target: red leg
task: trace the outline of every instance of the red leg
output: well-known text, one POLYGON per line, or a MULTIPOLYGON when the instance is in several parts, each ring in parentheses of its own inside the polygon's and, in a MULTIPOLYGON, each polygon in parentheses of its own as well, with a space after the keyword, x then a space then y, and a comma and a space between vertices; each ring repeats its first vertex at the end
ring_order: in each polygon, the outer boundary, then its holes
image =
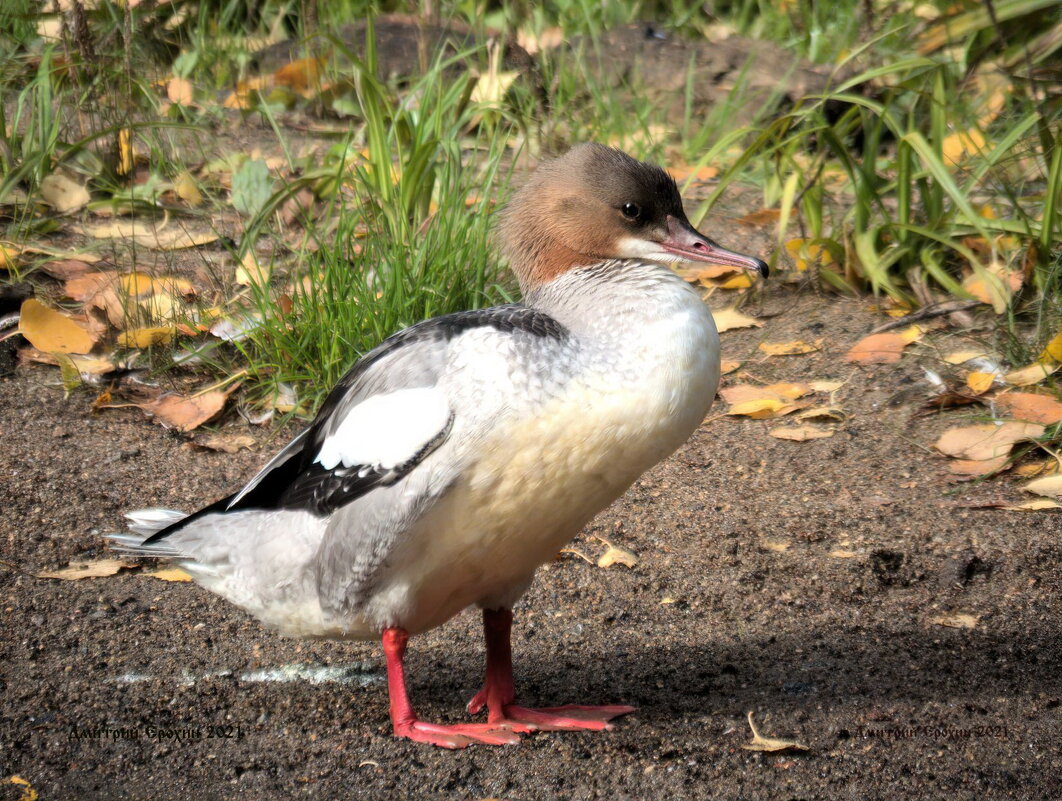
POLYGON ((405 683, 403 661, 409 634, 402 628, 389 628, 383 631, 382 642, 386 658, 391 717, 394 735, 447 748, 463 748, 474 742, 496 745, 514 744, 519 742, 520 736, 509 728, 490 723, 484 724, 440 725, 426 723, 418 720, 410 702, 405 683))
POLYGON ((512 617, 512 611, 508 609, 484 610, 483 617, 487 654, 484 686, 469 703, 468 710, 472 715, 487 707, 489 725, 507 725, 515 731, 554 730, 594 730, 611 729, 609 722, 614 717, 634 712, 636 708, 624 705, 596 706, 567 705, 559 707, 536 709, 521 707, 514 704, 515 697, 510 640, 512 617))

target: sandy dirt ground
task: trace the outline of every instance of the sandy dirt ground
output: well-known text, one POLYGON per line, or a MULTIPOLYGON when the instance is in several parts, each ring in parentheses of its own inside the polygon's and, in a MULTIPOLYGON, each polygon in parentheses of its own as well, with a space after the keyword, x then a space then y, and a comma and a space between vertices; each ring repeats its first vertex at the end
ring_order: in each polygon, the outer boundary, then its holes
MULTIPOLYGON (((1 524, 3 624, 0 640, 0 801, 27 798, 25 780, 42 799, 608 799, 1049 799, 1062 797, 1061 517, 975 507, 1019 495, 1009 479, 955 485, 930 447, 944 427, 970 418, 970 411, 916 418, 923 376, 916 354, 894 366, 859 368, 842 363, 844 351, 879 321, 860 304, 778 286, 750 308, 767 322, 763 329, 724 334, 725 358, 745 359, 760 341, 824 338, 821 352, 747 363, 756 380, 847 380, 835 399, 848 418, 833 438, 798 443, 773 439, 763 421, 712 418, 680 449, 595 520, 573 547, 595 558, 605 549, 597 535, 638 555, 637 566, 602 569, 569 554, 545 567, 516 612, 514 648, 520 697, 526 704, 631 703, 639 709, 606 733, 535 733, 516 746, 448 752, 391 737, 381 654, 374 644, 292 641, 273 635, 244 613, 192 584, 164 582, 133 569, 105 578, 63 581, 34 578, 37 572, 107 555, 100 534, 120 528, 123 512, 151 505, 192 509, 240 486, 290 434, 251 429, 233 415, 225 430, 251 431, 259 445, 236 455, 197 451, 132 408, 90 413, 91 393, 62 394, 55 369, 24 369, 0 383, 1 524), (807 752, 758 753, 746 750, 750 710, 765 735, 801 741, 807 752), (977 617, 974 628, 952 628, 933 621, 956 613, 977 617)), ((481 677, 483 653, 477 614, 470 612, 411 642, 408 664, 414 701, 425 720, 460 721, 481 677)))

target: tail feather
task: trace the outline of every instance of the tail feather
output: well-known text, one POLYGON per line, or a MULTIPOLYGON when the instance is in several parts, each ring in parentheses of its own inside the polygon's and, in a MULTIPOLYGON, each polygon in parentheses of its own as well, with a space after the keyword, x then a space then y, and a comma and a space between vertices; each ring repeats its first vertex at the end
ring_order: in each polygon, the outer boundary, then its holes
POLYGON ((133 555, 157 557, 173 557, 181 555, 164 540, 148 545, 144 543, 155 534, 187 517, 185 513, 174 510, 155 508, 130 512, 126 516, 130 533, 118 533, 106 535, 113 549, 119 552, 133 555))

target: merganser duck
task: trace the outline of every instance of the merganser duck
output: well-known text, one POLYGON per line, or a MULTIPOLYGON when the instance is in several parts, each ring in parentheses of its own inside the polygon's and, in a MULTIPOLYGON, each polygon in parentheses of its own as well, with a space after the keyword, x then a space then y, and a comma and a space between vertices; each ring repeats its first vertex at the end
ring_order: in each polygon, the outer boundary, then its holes
POLYGON ((285 636, 383 640, 394 735, 449 748, 517 742, 521 733, 537 730, 599 730, 634 708, 620 705, 531 709, 516 705, 509 641, 513 606, 529 586, 535 571, 649 468, 680 447, 707 415, 719 381, 719 339, 711 314, 699 295, 667 265, 684 261, 731 265, 767 276, 764 261, 723 249, 690 226, 675 181, 663 170, 605 146, 586 143, 539 167, 502 213, 501 243, 523 291, 524 302, 436 317, 404 329, 361 358, 330 393, 314 421, 239 491, 189 516, 169 510, 145 510, 128 515, 131 534, 112 535, 118 546, 139 554, 174 558, 201 585, 230 600, 285 636), (467 707, 473 715, 486 706, 488 722, 438 726, 417 719, 407 694, 402 663, 409 636, 439 626, 473 604, 481 608, 487 649, 485 683, 467 707))

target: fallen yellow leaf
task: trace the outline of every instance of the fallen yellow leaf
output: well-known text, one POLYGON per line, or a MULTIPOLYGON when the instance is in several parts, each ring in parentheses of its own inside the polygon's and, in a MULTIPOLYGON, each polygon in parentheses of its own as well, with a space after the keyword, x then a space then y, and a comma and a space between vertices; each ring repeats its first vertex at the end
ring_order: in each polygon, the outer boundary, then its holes
POLYGON ((1049 498, 1040 498, 1016 504, 1002 507, 1004 510, 1013 511, 1042 511, 1062 508, 1062 504, 1049 498))
POLYGON ((830 393, 835 392, 843 386, 843 382, 827 380, 809 381, 809 385, 815 392, 830 393))
POLYGON ((1062 474, 1053 475, 1036 479, 1021 487, 1022 490, 1036 494, 1055 498, 1062 497, 1062 474))
POLYGON ((808 751, 808 747, 796 741, 768 738, 762 736, 755 725, 753 719, 753 714, 750 710, 747 715, 748 723, 753 735, 752 741, 741 746, 743 749, 752 751, 775 752, 789 750, 808 751))
POLYGON ((721 289, 732 290, 750 288, 753 284, 751 277, 748 273, 743 272, 732 276, 724 281, 719 285, 721 289))
POLYGON ((997 263, 985 269, 972 273, 963 283, 963 288, 979 301, 991 305, 997 314, 1002 314, 1007 308, 1013 295, 1021 288, 1023 281, 1023 273, 1019 270, 1008 270, 1004 265, 997 263))
POLYGON ((739 384, 722 388, 718 393, 726 402, 733 404, 762 399, 787 400, 794 400, 810 393, 812 389, 807 385, 792 383, 778 383, 764 386, 748 384, 739 384))
POLYGON ((1042 362, 1038 361, 1025 367, 1009 372, 1003 376, 1004 381, 1013 386, 1030 386, 1038 383, 1058 370, 1061 364, 1053 362, 1042 362))
POLYGON ((982 350, 963 350, 953 352, 944 356, 944 361, 949 364, 958 365, 977 358, 987 357, 987 354, 982 350))
POLYGON ((28 298, 21 306, 19 322, 19 331, 34 347, 42 351, 70 354, 87 354, 94 346, 96 339, 86 328, 65 314, 45 306, 33 298, 28 298))
POLYGON ((180 198, 193 207, 197 207, 203 202, 203 198, 196 182, 190 173, 186 170, 180 173, 176 178, 174 182, 174 190, 180 198))
POLYGON ((958 132, 945 136, 941 145, 944 160, 956 166, 970 156, 979 154, 985 149, 986 141, 979 129, 972 128, 964 132, 958 132))
POLYGON ((142 349, 156 345, 167 344, 172 341, 176 333, 176 328, 172 326, 157 326, 153 327, 133 328, 120 333, 117 339, 118 347, 142 349))
POLYGON ((241 450, 252 448, 255 444, 255 438, 246 434, 229 434, 217 433, 198 437, 193 443, 195 447, 228 453, 235 453, 241 450))
POLYGON ((808 343, 801 341, 793 341, 778 343, 759 343, 758 349, 770 356, 793 355, 806 354, 820 350, 824 340, 821 338, 812 343, 808 343))
POLYGON ((966 378, 966 384, 975 395, 980 395, 991 389, 997 377, 995 373, 990 373, 975 371, 968 374, 966 378))
POLYGON ((786 401, 775 398, 760 398, 760 399, 745 401, 734 404, 727 411, 727 415, 746 416, 755 419, 762 419, 777 416, 782 413, 782 409, 789 405, 786 401))
POLYGON ((846 418, 845 412, 837 408, 824 406, 820 406, 803 410, 797 414, 797 419, 804 420, 822 420, 834 422, 843 422, 846 418))
POLYGON ((1062 332, 1060 332, 1046 345, 1039 357, 1039 362, 1049 362, 1062 363, 1062 332))
POLYGON ((104 559, 92 561, 71 561, 67 567, 56 571, 46 571, 36 574, 37 578, 73 580, 111 576, 124 569, 136 566, 136 562, 119 559, 104 559))
POLYGON ((762 327, 762 322, 739 312, 733 307, 712 312, 717 329, 721 333, 727 331, 741 328, 756 327, 762 327))
POLYGON ((948 627, 957 628, 974 629, 979 621, 979 616, 966 613, 954 613, 933 617, 929 619, 929 623, 948 627))
POLYGON ((192 581, 191 575, 179 568, 169 568, 151 572, 147 572, 143 574, 160 580, 174 582, 188 582, 192 581))
POLYGON ((628 551, 609 545, 607 551, 597 560, 597 567, 606 568, 616 564, 620 564, 632 569, 637 564, 638 560, 634 554, 628 551))
POLYGON ((47 176, 41 181, 40 188, 41 198, 59 213, 64 214, 79 210, 89 203, 91 198, 87 189, 81 184, 64 174, 57 172, 47 176))

